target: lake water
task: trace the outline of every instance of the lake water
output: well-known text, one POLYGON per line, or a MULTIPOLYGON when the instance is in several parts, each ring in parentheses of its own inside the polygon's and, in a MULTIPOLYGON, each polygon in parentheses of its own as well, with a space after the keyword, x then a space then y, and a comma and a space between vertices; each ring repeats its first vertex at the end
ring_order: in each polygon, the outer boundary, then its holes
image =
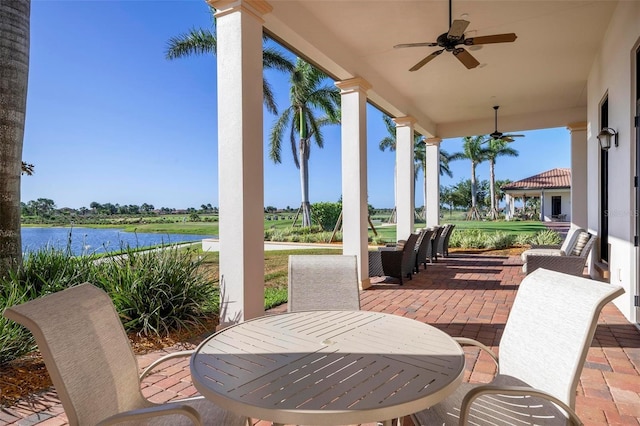
POLYGON ((23 252, 37 251, 39 249, 47 247, 53 247, 61 249, 66 249, 71 231, 71 250, 74 255, 117 251, 124 247, 128 246, 133 248, 164 244, 195 241, 215 237, 210 235, 140 233, 124 232, 118 229, 100 229, 76 227, 72 228, 36 228, 26 227, 21 230, 23 252))

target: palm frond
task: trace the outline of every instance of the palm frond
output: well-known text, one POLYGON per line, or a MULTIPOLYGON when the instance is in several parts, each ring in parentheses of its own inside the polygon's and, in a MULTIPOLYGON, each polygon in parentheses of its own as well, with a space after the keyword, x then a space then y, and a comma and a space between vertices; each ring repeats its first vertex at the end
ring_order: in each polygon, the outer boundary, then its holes
POLYGON ((269 140, 269 156, 274 163, 281 163, 281 148, 283 135, 287 125, 290 120, 292 111, 291 108, 288 108, 277 118, 271 130, 269 140))
POLYGON ((270 83, 263 77, 263 97, 264 97, 263 101, 265 106, 270 113, 274 115, 278 115, 277 105, 275 101, 275 97, 270 83))
POLYGON ((287 58, 280 50, 272 47, 265 47, 263 51, 263 68, 268 69, 273 69, 284 72, 289 73, 293 71, 295 67, 294 63, 287 58))
POLYGON ((191 55, 216 54, 217 42, 215 34, 211 31, 207 29, 197 29, 193 28, 187 33, 173 37, 169 39, 165 53, 165 57, 170 60, 186 57, 191 55))

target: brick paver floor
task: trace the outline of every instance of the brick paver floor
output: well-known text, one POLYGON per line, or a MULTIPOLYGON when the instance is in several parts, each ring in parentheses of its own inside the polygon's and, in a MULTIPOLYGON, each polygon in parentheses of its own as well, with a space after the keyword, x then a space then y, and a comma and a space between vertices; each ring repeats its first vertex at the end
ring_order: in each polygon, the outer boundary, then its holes
MULTIPOLYGON (((523 277, 519 257, 454 254, 431 265, 402 286, 394 284, 392 280, 380 281, 361 293, 362 309, 401 315, 431 324, 452 335, 470 337, 496 349, 519 284, 523 277)), ((585 425, 640 425, 640 331, 627 321, 612 303, 603 309, 593 343, 590 349, 577 391, 576 409, 585 425)), ((0 412, 0 424, 54 426, 67 424, 63 409, 53 389, 0 412)), ((143 384, 145 395, 155 402, 164 402, 177 397, 191 396, 196 392, 189 380, 188 361, 180 360, 157 374, 149 376, 143 384)), ((487 354, 466 347, 467 359, 465 379, 474 382, 489 381, 496 370, 492 361, 487 354)), ((163 351, 140 356, 139 361, 141 369, 167 352, 163 351)), ((286 311, 286 306, 280 306, 272 312, 286 311)), ((263 421, 253 421, 258 426, 268 425, 263 421)))

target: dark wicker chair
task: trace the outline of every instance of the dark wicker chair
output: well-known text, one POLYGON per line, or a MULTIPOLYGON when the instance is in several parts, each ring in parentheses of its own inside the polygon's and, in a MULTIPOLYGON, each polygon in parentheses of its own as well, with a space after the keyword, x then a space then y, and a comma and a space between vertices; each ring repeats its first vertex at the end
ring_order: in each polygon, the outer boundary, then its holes
POLYGON ((430 228, 426 228, 421 230, 420 236, 418 239, 417 246, 415 267, 416 273, 419 272, 419 268, 420 264, 424 265, 425 270, 427 266, 427 255, 430 247, 432 243, 431 241, 434 231, 434 230, 430 228))
POLYGON ((412 233, 404 243, 399 242, 395 249, 391 248, 381 251, 381 258, 384 275, 400 279, 400 285, 404 284, 402 279, 407 278, 412 279, 412 275, 415 267, 415 257, 416 255, 415 246, 419 235, 412 233))
POLYGON ((437 254, 443 257, 448 257, 449 253, 448 250, 449 240, 455 226, 454 224, 446 224, 438 241, 437 254))
POLYGON ((435 226, 434 228, 433 226, 434 232, 432 236, 432 242, 431 255, 429 258, 430 263, 437 262, 438 252, 438 245, 442 234, 445 228, 444 226, 435 226))

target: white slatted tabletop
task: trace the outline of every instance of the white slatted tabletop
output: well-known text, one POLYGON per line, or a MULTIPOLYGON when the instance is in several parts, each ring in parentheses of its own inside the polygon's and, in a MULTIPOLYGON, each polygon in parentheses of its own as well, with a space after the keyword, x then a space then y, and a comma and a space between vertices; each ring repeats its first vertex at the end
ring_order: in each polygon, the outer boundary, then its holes
POLYGON ((373 422, 400 417, 426 408, 444 399, 461 383, 464 369, 464 355, 462 349, 450 336, 434 327, 414 320, 390 314, 362 311, 304 311, 262 317, 244 322, 220 331, 201 343, 191 359, 191 373, 195 387, 207 398, 224 408, 249 417, 284 424, 336 425, 373 422))

